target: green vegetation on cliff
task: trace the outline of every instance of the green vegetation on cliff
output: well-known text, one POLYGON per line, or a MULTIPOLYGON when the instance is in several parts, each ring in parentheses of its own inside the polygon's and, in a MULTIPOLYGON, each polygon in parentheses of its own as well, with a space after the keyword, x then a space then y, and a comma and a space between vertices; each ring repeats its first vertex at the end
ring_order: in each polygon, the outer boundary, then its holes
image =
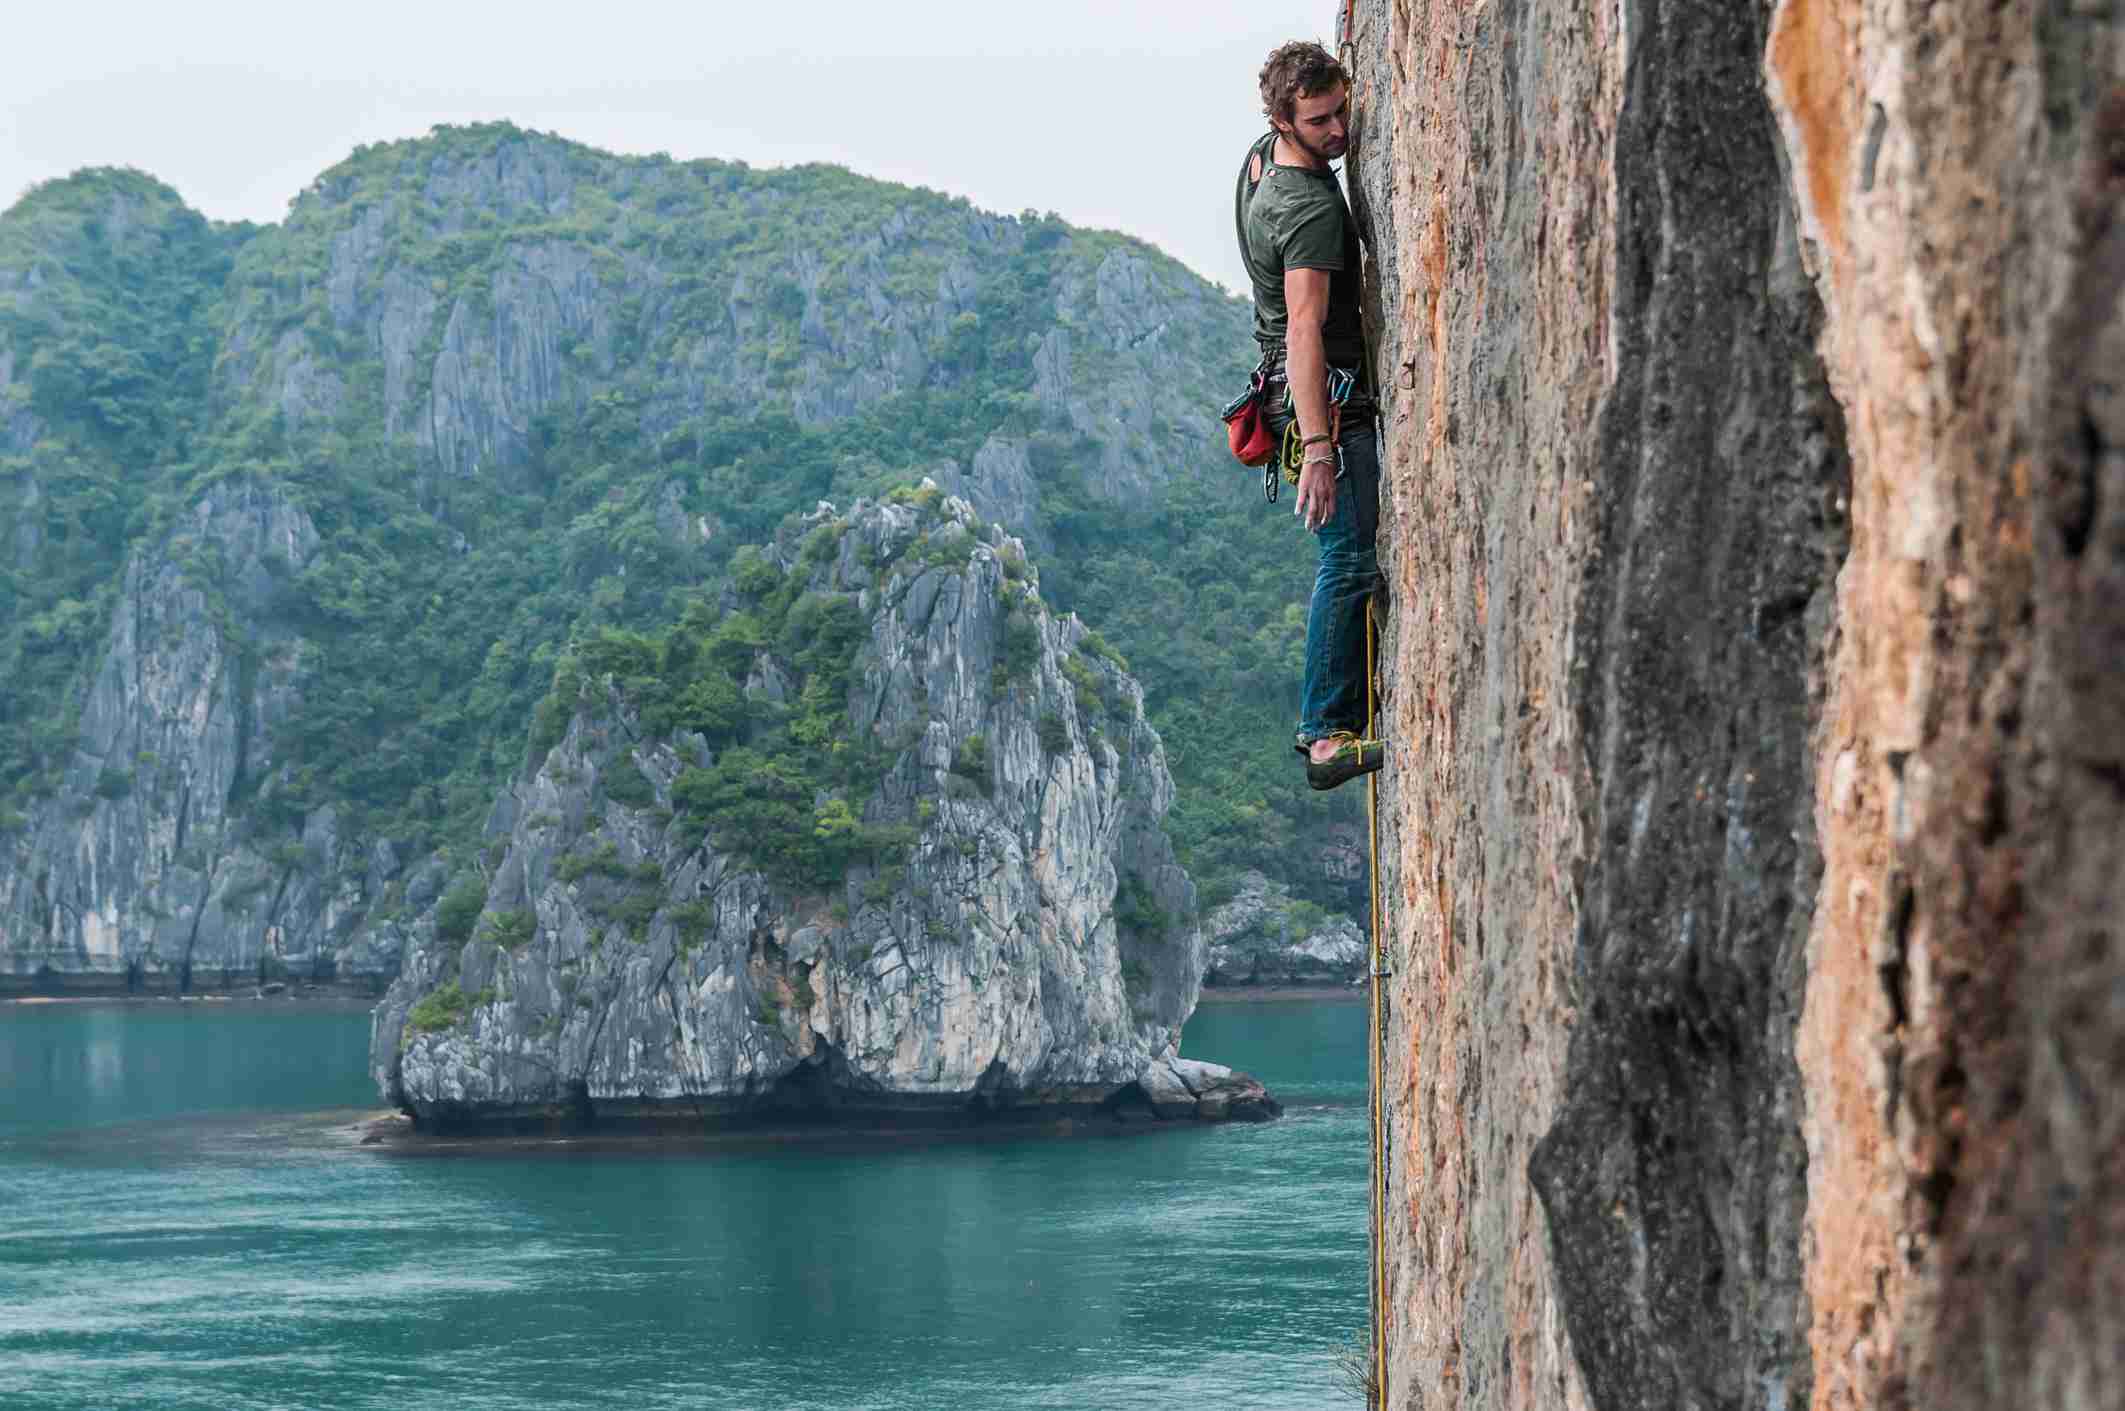
MULTIPOLYGON (((993 218, 955 200, 819 167, 760 172, 735 163, 624 159, 500 125, 363 149, 319 179, 280 225, 255 232, 211 228, 145 179, 102 174, 35 192, 0 219, 0 358, 11 352, 27 386, 39 449, 0 462, 18 490, 0 534, 45 525, 33 556, 14 550, 0 660, 0 800, 21 809, 65 759, 66 711, 100 648, 124 555, 216 480, 278 486, 310 515, 322 547, 286 573, 274 610, 301 634, 300 707, 277 735, 273 778, 253 781, 255 827, 288 838, 315 806, 333 803, 343 830, 419 846, 473 840, 497 786, 553 722, 537 705, 589 652, 651 653, 678 688, 658 706, 713 737, 733 735, 742 700, 730 671, 661 660, 674 644, 788 630, 751 609, 705 622, 702 607, 755 567, 733 553, 821 499, 880 493, 1004 442, 1022 448, 1036 488, 1010 527, 1045 535, 1044 596, 1099 627, 1144 683, 1180 789, 1171 824, 1184 861, 1216 896, 1220 877, 1256 865, 1326 902, 1353 902, 1321 877, 1311 842, 1355 803, 1306 791, 1288 749, 1311 547, 1224 457, 1210 413, 1248 352, 1244 307, 1140 243, 1041 217, 993 218), (98 234, 90 207, 132 182, 169 230, 152 260, 98 234), (21 295, 23 269, 67 269, 80 290, 63 303, 21 295), (95 467, 72 481, 39 458, 63 454, 95 467), (22 493, 25 459, 37 462, 38 507, 22 493)), ((775 789, 777 749, 695 788, 700 807, 731 816, 813 808, 809 772, 775 789)), ((214 601, 213 546, 195 546, 196 578, 214 601)), ((807 727, 801 705, 780 728, 797 750, 807 727)), ((241 656, 250 625, 230 614, 224 626, 241 656)))
MULTIPOLYGON (((550 691, 535 712, 529 753, 535 762, 559 737, 571 716, 603 692, 585 694, 585 683, 609 681, 651 736, 698 732, 715 753, 711 764, 682 771, 672 787, 673 807, 710 833, 717 846, 794 886, 820 888, 840 880, 856 859, 887 868, 898 863, 915 837, 912 827, 863 823, 858 813, 889 761, 891 752, 875 739, 845 737, 846 701, 852 672, 870 631, 854 596, 807 589, 808 571, 835 551, 839 526, 829 522, 807 536, 791 571, 783 573, 769 557, 748 546, 735 557, 730 577, 736 601, 728 613, 697 600, 670 629, 652 634, 607 627, 593 630, 562 656, 550 691), (764 649, 794 670, 780 700, 744 694, 745 683, 764 649)), ((607 772, 607 795, 635 807, 654 802, 639 772, 620 767, 607 772), (641 782, 641 793, 631 802, 621 792, 629 778, 641 782)))
POLYGON ((104 638, 126 551, 174 508, 209 410, 207 377, 215 352, 214 302, 250 227, 213 225, 185 206, 173 190, 137 172, 99 168, 35 187, 0 218, 0 805, 17 805, 71 750, 80 667, 104 638))

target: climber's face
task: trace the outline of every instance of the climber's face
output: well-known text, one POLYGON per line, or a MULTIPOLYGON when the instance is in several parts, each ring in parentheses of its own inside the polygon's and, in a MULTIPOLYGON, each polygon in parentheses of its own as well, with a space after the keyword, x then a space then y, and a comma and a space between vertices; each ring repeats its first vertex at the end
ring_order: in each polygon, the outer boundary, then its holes
POLYGON ((1286 137, 1317 162, 1324 164, 1345 155, 1348 147, 1348 91, 1343 84, 1338 83, 1317 95, 1296 97, 1292 122, 1278 124, 1286 137))

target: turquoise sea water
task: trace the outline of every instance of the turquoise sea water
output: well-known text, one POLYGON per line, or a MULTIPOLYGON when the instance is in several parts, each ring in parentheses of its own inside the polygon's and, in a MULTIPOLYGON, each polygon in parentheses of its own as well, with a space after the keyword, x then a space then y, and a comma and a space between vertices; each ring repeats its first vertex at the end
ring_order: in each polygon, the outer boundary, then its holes
POLYGON ((1335 1356, 1365 1319, 1364 1008, 1344 1002, 1208 1005, 1190 1023, 1182 1051, 1255 1071, 1288 1106, 1279 1123, 1162 1130, 1126 1140, 1040 1136, 919 1144, 409 1157, 349 1146, 346 1125, 368 1106, 365 1012, 222 1005, 0 1007, 0 1408, 802 1408, 984 1411, 988 1408, 1317 1408, 1344 1405, 1335 1356))

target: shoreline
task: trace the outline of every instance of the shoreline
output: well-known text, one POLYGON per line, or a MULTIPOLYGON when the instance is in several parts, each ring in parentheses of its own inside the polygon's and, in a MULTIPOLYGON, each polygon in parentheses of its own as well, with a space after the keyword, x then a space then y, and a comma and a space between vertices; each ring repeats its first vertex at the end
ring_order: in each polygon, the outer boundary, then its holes
MULTIPOLYGON (((158 993, 0 994, 0 1012, 12 1006, 29 1007, 87 1005, 206 1005, 277 1006, 326 1009, 355 1007, 372 1008, 382 997, 382 991, 370 994, 342 988, 292 988, 272 993, 261 990, 158 993)), ((1198 1006, 1284 1002, 1360 1002, 1368 996, 1364 986, 1314 985, 1310 986, 1205 986, 1198 995, 1198 1006)))
POLYGON ((495 1157, 610 1155, 673 1157, 800 1149, 845 1153, 1018 1141, 1138 1140, 1158 1132, 1211 1131, 1225 1123, 1194 1120, 1120 1120, 1105 1114, 1057 1113, 982 1124, 897 1125, 859 1122, 841 1123, 757 1122, 717 1126, 674 1123, 660 1127, 557 1129, 546 1131, 429 1131, 417 1129, 403 1113, 385 1109, 351 1123, 336 1122, 324 1129, 329 1141, 347 1153, 401 1159, 471 1159, 495 1157))
POLYGON ((269 993, 262 991, 220 991, 177 994, 161 993, 10 994, 0 996, 0 1012, 11 1007, 110 1005, 134 1007, 220 1005, 314 1009, 373 1008, 381 997, 347 990, 309 989, 269 993))
POLYGON ((1251 986, 1203 987, 1198 996, 1198 1007, 1210 1004, 1238 1004, 1300 1001, 1361 1002, 1368 997, 1369 990, 1363 985, 1251 986))
POLYGON ((602 1119, 582 1126, 565 1120, 433 1128, 419 1127, 409 1115, 396 1109, 374 1109, 349 1124, 342 1116, 325 1129, 336 1146, 370 1155, 415 1158, 588 1153, 658 1155, 800 1148, 845 1152, 1025 1140, 1114 1140, 1276 1121, 1284 1114, 1280 1102, 1269 1115, 1242 1118, 1189 1115, 1157 1116, 1145 1102, 1119 1106, 1059 1104, 983 1116, 961 1111, 918 1116, 869 1112, 830 1117, 789 1113, 728 1114, 700 1119, 677 1114, 661 1119, 602 1119))

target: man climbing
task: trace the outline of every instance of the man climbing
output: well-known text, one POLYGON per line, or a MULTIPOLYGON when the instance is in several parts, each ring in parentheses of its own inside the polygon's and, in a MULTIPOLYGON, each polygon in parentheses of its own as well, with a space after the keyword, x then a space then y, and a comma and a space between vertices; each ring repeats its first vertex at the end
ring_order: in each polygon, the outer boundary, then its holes
POLYGON ((1238 178, 1235 207, 1241 257, 1249 273, 1272 428, 1283 445, 1295 419, 1299 475, 1294 512, 1315 536, 1319 559, 1309 612, 1300 719, 1295 742, 1313 789, 1329 789, 1382 767, 1385 743, 1361 737, 1367 707, 1365 612, 1377 578, 1378 443, 1359 313, 1360 258, 1356 228, 1331 165, 1348 147, 1348 78, 1338 61, 1317 43, 1293 41, 1274 50, 1259 73, 1260 93, 1272 129, 1252 144, 1238 178))

